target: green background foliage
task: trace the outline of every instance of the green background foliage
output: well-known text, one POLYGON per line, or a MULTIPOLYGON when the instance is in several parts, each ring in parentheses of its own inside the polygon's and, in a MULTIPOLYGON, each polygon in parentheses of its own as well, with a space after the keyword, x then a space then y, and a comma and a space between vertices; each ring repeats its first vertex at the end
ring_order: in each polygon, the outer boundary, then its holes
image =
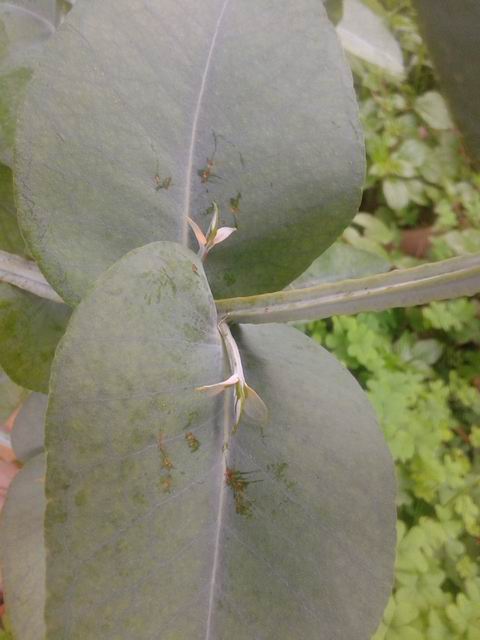
MULTIPOLYGON (((344 361, 366 390, 374 406, 396 464, 398 484, 398 537, 395 590, 374 640, 477 640, 480 636, 480 380, 480 305, 477 299, 461 299, 410 309, 335 318, 306 325, 305 331, 344 361)), ((480 250, 480 176, 474 171, 458 134, 453 128, 409 3, 384 1, 380 8, 402 45, 406 67, 405 81, 387 80, 381 71, 352 59, 366 137, 368 160, 367 186, 361 212, 343 238, 358 248, 369 250, 401 267, 480 250)))

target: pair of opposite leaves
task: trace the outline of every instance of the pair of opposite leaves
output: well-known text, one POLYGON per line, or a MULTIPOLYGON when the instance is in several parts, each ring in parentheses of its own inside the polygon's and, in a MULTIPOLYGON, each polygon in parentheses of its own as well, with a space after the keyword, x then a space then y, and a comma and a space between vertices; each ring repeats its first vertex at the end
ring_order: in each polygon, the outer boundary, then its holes
MULTIPOLYGON (((148 637, 184 638, 328 636, 367 637, 373 632, 390 589, 394 523, 392 465, 365 398, 349 374, 329 355, 290 327, 241 328, 237 334, 249 381, 267 403, 271 417, 265 427, 243 422, 224 461, 224 425, 229 423, 228 395, 214 402, 194 389, 226 377, 213 300, 203 270, 194 255, 179 245, 155 244, 133 251, 105 272, 106 268, 130 249, 159 237, 185 242, 188 212, 203 228, 213 200, 218 202, 228 227, 236 219, 239 229, 229 244, 215 249, 208 258, 209 280, 217 296, 280 289, 302 271, 340 232, 356 210, 363 173, 363 158, 351 81, 333 32, 318 2, 211 2, 196 6, 165 1, 80 3, 49 48, 29 92, 19 130, 17 178, 22 226, 34 255, 56 289, 73 305, 91 289, 73 316, 57 354, 52 380, 46 444, 48 449, 46 540, 48 554, 46 619, 49 637, 148 637), (100 611, 87 621, 84 611, 100 611), (180 32, 189 46, 176 41, 180 32)), ((10 574, 10 609, 19 640, 43 637, 43 607, 26 616, 24 584, 10 574)), ((37 552, 29 575, 43 584, 42 509, 31 531, 37 552)), ((4 523, 7 553, 18 539, 13 496, 4 523)))
MULTIPOLYGON (((118 2, 80 3, 48 51, 30 93, 20 129, 18 176, 22 227, 43 270, 67 302, 77 302, 98 274, 129 250, 155 239, 186 242, 188 214, 203 226, 213 200, 219 202, 226 224, 238 223, 240 229, 228 248, 219 248, 207 266, 215 297, 252 294, 282 288, 308 266, 333 240, 354 214, 363 175, 363 155, 351 82, 332 29, 318 3, 308 0, 292 9, 289 3, 236 3, 231 0, 212 0, 198 9, 165 0, 129 5, 132 20, 127 20, 118 2), (179 30, 189 46, 185 48, 175 37, 179 30)), ((433 25, 428 1, 420 5, 427 24, 433 25)), ((456 20, 462 21, 462 11, 453 11, 456 20)), ((449 15, 448 1, 441 15, 449 15)))

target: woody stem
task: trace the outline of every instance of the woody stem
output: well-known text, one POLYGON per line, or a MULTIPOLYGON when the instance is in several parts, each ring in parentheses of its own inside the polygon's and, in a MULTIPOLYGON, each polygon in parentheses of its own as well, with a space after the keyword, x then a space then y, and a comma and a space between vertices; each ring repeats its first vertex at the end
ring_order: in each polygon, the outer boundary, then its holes
POLYGON ((236 373, 238 376, 241 383, 245 383, 245 378, 240 353, 236 342, 226 321, 223 318, 219 323, 218 328, 219 332, 222 337, 225 347, 231 371, 232 374, 236 373))
POLYGON ((292 289, 256 296, 225 299, 216 301, 218 312, 227 322, 242 323, 259 323, 315 320, 339 314, 353 314, 366 311, 377 311, 397 307, 405 307, 423 304, 433 301, 473 295, 480 292, 480 253, 428 264, 413 268, 396 270, 384 274, 318 285, 310 288, 292 289))

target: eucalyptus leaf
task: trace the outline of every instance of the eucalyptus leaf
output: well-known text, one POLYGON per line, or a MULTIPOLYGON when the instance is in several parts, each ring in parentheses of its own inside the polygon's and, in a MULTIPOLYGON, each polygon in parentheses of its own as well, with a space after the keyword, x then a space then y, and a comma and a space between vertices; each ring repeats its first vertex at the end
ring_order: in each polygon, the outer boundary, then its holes
POLYGON ((35 19, 39 20, 43 19, 50 26, 56 23, 59 0, 0 0, 0 3, 5 1, 6 3, 15 7, 21 10, 23 9, 26 14, 33 14, 35 19))
POLYGON ((281 288, 301 273, 339 235, 357 211, 364 174, 364 151, 351 75, 322 3, 317 0, 244 0, 210 0, 187 4, 172 0, 94 0, 76 5, 49 46, 29 90, 17 140, 17 182, 22 230, 46 277, 68 303, 76 304, 97 276, 129 250, 157 239, 197 245, 188 229, 187 215, 206 231, 215 200, 221 210, 221 226, 238 226, 237 232, 210 253, 206 266, 215 296, 247 295, 281 288))
POLYGON ((337 24, 342 19, 343 13, 343 0, 324 0, 324 4, 329 18, 333 24, 337 24))
POLYGON ((61 23, 66 17, 71 10, 74 4, 75 4, 75 0, 57 0, 57 21, 61 23))
POLYGON ((6 421, 9 417, 20 405, 25 399, 28 394, 24 389, 14 383, 0 367, 0 424, 6 421))
POLYGON ((47 392, 51 365, 56 347, 65 330, 72 310, 65 305, 41 298, 5 283, 0 283, 0 363, 11 378, 18 384, 34 391, 47 392))
POLYGON ((391 588, 395 518, 392 462, 368 401, 355 380, 332 356, 293 328, 271 325, 261 328, 245 326, 236 332, 248 381, 266 402, 271 416, 263 427, 243 419, 236 434, 223 447, 234 418, 229 393, 212 398, 195 390, 197 386, 217 383, 227 378, 214 305, 199 259, 179 245, 155 243, 133 251, 104 273, 76 310, 55 358, 47 420, 48 449, 46 539, 48 558, 46 619, 49 638, 120 640, 226 638, 238 640, 337 637, 347 640, 368 640, 375 629, 391 588))
POLYGON ((480 164, 480 77, 478 71, 480 64, 480 50, 478 39, 480 28, 480 5, 477 0, 414 0, 414 5, 418 13, 424 36, 445 93, 448 99, 453 115, 465 138, 466 143, 474 159, 480 164))
POLYGON ((52 0, 0 0, 0 71, 12 70, 25 65, 30 68, 33 59, 40 53, 49 37, 53 34, 56 8, 56 2, 52 0))
POLYGON ((5 251, 24 256, 27 256, 25 245, 17 222, 16 209, 13 192, 13 178, 11 170, 7 166, 0 164, 0 249, 5 251))
POLYGON ((0 162, 12 166, 13 158, 13 146, 18 108, 22 102, 27 85, 31 77, 33 65, 48 38, 52 35, 54 28, 53 24, 46 17, 55 6, 55 2, 47 0, 23 1, 14 0, 10 2, 0 1, 0 162))
POLYGON ((45 394, 37 393, 32 393, 24 403, 21 408, 16 418, 11 437, 12 445, 13 450, 17 459, 24 462, 35 456, 43 450, 44 444, 44 427, 48 398, 45 394))
POLYGON ((340 241, 338 241, 313 262, 309 268, 287 288, 302 288, 314 286, 318 284, 366 276, 388 271, 391 266, 389 262, 380 256, 351 246, 340 241))
POLYGON ((6 502, 0 518, 0 562, 4 585, 6 606, 11 627, 15 640, 42 640, 45 636, 45 628, 43 616, 43 606, 45 599, 45 555, 43 522, 45 510, 44 485, 45 473, 45 461, 43 455, 39 455, 28 462, 16 476, 9 489, 6 502))
POLYGON ((402 52, 400 46, 380 16, 376 14, 360 0, 344 0, 343 17, 337 26, 337 32, 341 42, 346 51, 367 62, 375 65, 394 77, 402 78, 405 74, 402 52))
POLYGON ((24 96, 27 85, 31 77, 31 70, 23 67, 17 70, 5 73, 0 73, 0 162, 9 166, 13 166, 13 147, 17 110, 24 96))

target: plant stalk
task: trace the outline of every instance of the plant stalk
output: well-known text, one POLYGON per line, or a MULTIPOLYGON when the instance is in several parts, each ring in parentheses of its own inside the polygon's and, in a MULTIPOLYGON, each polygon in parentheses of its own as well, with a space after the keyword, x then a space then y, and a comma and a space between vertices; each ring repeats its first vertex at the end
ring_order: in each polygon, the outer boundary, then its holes
POLYGON ((340 314, 354 314, 367 311, 379 311, 396 307, 405 307, 425 304, 434 301, 473 295, 480 292, 480 253, 427 264, 413 268, 397 270, 382 274, 355 279, 346 280, 300 289, 291 289, 278 292, 248 297, 231 298, 217 301, 217 308, 220 316, 230 323, 260 323, 316 320, 340 314))
MULTIPOLYGON (((396 307, 406 307, 429 303, 433 301, 473 295, 480 292, 480 253, 427 264, 414 268, 394 270, 388 273, 318 285, 313 287, 294 289, 254 296, 225 299, 216 301, 219 317, 231 323, 259 323, 315 320, 341 314, 347 315, 368 311, 379 311, 396 307)), ((6 282, 38 296, 59 303, 64 302, 46 280, 35 263, 0 250, 0 282, 6 282)))
POLYGON ((63 301, 46 280, 35 263, 18 256, 0 250, 0 282, 6 282, 40 297, 59 303, 63 303, 63 301))

